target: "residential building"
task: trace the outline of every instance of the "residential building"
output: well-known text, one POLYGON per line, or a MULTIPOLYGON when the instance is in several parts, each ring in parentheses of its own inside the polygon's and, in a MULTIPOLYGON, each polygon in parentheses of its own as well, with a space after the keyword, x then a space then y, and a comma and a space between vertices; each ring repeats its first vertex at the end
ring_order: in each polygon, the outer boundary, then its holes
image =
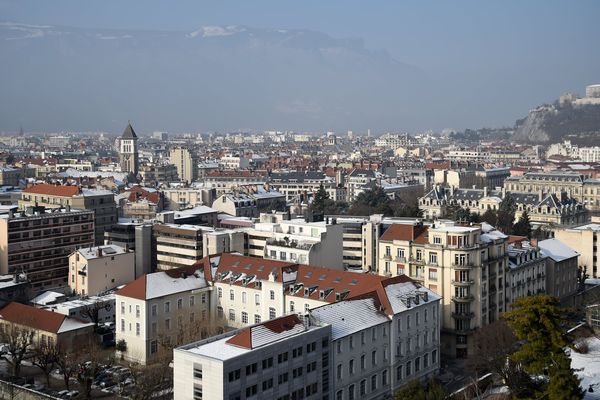
POLYGON ((170 162, 176 166, 179 179, 184 182, 190 183, 198 179, 198 171, 197 167, 198 161, 197 155, 188 149, 182 147, 178 147, 171 150, 169 156, 170 162))
POLYGON ((101 245, 103 242, 104 232, 112 227, 117 221, 117 213, 114 195, 111 191, 98 189, 87 189, 76 186, 71 186, 47 184, 38 184, 30 187, 23 190, 18 205, 20 209, 24 209, 35 206, 43 206, 48 209, 54 209, 66 207, 70 207, 74 209, 89 210, 93 211, 94 215, 96 245, 101 245))
POLYGON ((96 295, 132 281, 136 278, 135 269, 135 253, 126 248, 115 245, 106 245, 79 249, 69 256, 69 286, 74 293, 81 295, 96 295))
POLYGON ((237 217, 246 217, 253 218, 258 217, 259 213, 256 200, 250 195, 243 193, 226 193, 217 198, 212 204, 212 208, 218 211, 237 217))
POLYGON ((115 293, 112 291, 100 295, 84 296, 50 305, 44 307, 44 309, 65 315, 69 317, 77 318, 86 322, 95 322, 89 317, 93 316, 97 319, 98 325, 115 323, 115 293))
POLYGON ((19 180, 25 177, 22 169, 18 168, 8 167, 10 166, 0 167, 0 186, 19 186, 19 180))
POLYGON ((32 286, 32 292, 38 292, 54 288, 67 287, 69 264, 69 255, 78 248, 94 246, 94 212, 87 210, 72 210, 68 208, 47 210, 43 207, 30 207, 20 212, 11 212, 0 216, 0 274, 6 274, 25 273, 32 286))
POLYGON ((159 270, 167 270, 175 268, 194 265, 198 261, 203 258, 203 233, 212 230, 195 225, 157 224, 153 228, 154 240, 156 244, 156 268, 159 270))
POLYGON ((358 195, 366 190, 372 189, 375 182, 376 184, 376 178, 375 171, 368 169, 354 169, 346 178, 345 183, 347 196, 346 201, 351 202, 355 200, 358 195))
POLYGON ((119 141, 119 159, 121 171, 137 177, 139 164, 139 156, 137 142, 138 138, 130 123, 127 125, 119 141))
POLYGON ((172 164, 146 164, 142 165, 139 169, 139 173, 143 181, 144 185, 156 185, 159 183, 165 183, 174 182, 178 181, 178 171, 176 166, 172 164))
POLYGON ((24 330, 33 332, 32 342, 34 347, 52 345, 56 345, 67 351, 78 349, 83 345, 88 345, 93 338, 95 324, 61 314, 27 305, 12 302, 0 309, 0 327, 4 332, 11 331, 20 331, 24 330))
POLYGON ((299 172, 274 172, 269 175, 269 185, 278 192, 284 194, 288 202, 294 202, 307 203, 322 185, 332 200, 344 200, 346 191, 345 187, 340 187, 336 182, 335 178, 327 176, 322 172, 315 171, 299 172))
POLYGON ((220 159, 218 164, 220 168, 234 170, 246 169, 250 167, 250 159, 242 155, 234 154, 227 154, 220 159))
POLYGON ((213 334, 210 312, 210 288, 201 271, 197 266, 191 266, 152 273, 143 275, 116 292, 116 341, 125 340, 128 349, 122 354, 126 360, 143 364, 149 363, 161 356, 168 356, 173 347, 196 340, 201 337, 213 334))
POLYGON ((332 377, 330 353, 331 327, 327 325, 321 326, 304 322, 294 315, 280 317, 252 326, 176 348, 174 352, 174 396, 175 400, 194 399, 242 399, 260 398, 277 400, 311 398, 328 399, 331 388, 332 377))
POLYGON ((225 193, 231 192, 241 186, 252 185, 264 185, 267 181, 266 172, 262 172, 245 170, 238 171, 234 170, 219 170, 206 173, 204 180, 207 189, 215 189, 216 195, 217 197, 225 193))
POLYGON ((507 236, 485 223, 479 225, 465 226, 448 222, 444 223, 437 222, 429 227, 419 223, 413 225, 401 224, 391 225, 379 239, 378 264, 375 272, 385 276, 397 276, 406 275, 429 289, 442 296, 443 313, 442 318, 443 338, 443 351, 447 351, 451 356, 464 357, 473 351, 469 337, 475 329, 499 319, 501 313, 508 310, 509 297, 505 295, 507 259, 506 246, 507 236))
POLYGON ((241 230, 225 229, 219 228, 212 231, 207 231, 203 233, 203 255, 208 256, 223 253, 238 253, 244 255, 248 255, 248 243, 246 231, 241 230))
POLYGON ((538 246, 539 246, 541 255, 547 257, 546 272, 547 279, 546 282, 546 294, 557 297, 561 300, 567 300, 577 292, 578 284, 578 260, 579 254, 574 250, 561 241, 553 238, 539 241, 538 246))
POLYGON ((330 249, 341 249, 343 245, 343 227, 337 224, 335 220, 315 222, 308 222, 303 219, 284 219, 278 220, 274 214, 261 214, 261 222, 255 224, 253 228, 248 229, 248 237, 249 255, 283 261, 289 261, 294 263, 315 265, 338 269, 343 269, 343 254, 339 251, 334 251, 330 249))
POLYGON ((583 270, 587 277, 596 278, 600 277, 598 269, 600 265, 600 254, 598 250, 600 234, 600 224, 596 223, 591 223, 570 228, 554 229, 554 237, 564 243, 565 243, 579 254, 578 263, 579 268, 583 270))
POLYGON ((518 298, 546 293, 546 257, 541 254, 539 247, 535 246, 524 237, 509 236, 507 250, 509 256, 508 261, 509 270, 507 273, 507 280, 510 290, 507 294, 513 301, 518 298))
POLYGON ((209 189, 190 187, 183 187, 179 188, 175 188, 161 189, 161 191, 165 197, 168 209, 176 211, 207 204, 212 204, 216 196, 216 191, 213 189, 209 189))
POLYGON ((135 251, 135 278, 152 271, 156 264, 156 259, 155 244, 153 241, 153 224, 138 220, 120 219, 110 230, 105 232, 104 239, 104 245, 110 245, 112 244, 135 251))

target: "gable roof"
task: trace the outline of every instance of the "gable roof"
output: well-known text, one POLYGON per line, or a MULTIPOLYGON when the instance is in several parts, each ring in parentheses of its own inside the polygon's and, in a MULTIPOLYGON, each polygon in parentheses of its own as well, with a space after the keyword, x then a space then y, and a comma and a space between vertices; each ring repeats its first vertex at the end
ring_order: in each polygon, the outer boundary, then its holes
POLYGON ((188 291, 204 288, 208 286, 207 282, 202 271, 203 268, 198 265, 194 265, 146 274, 138 278, 117 291, 117 295, 143 300, 148 300, 188 291))
POLYGON ((296 314, 292 314, 285 316, 270 320, 258 325, 252 326, 242 330, 237 334, 228 339, 226 343, 232 345, 249 349, 253 349, 296 334, 305 330, 304 325, 296 314))
POLYGON ((137 139, 137 136, 130 123, 129 123, 125 129, 123 133, 121 138, 126 139, 137 139))
POLYGON ((59 333, 94 325, 90 323, 58 313, 14 302, 13 301, 0 310, 0 319, 24 326, 34 329, 54 333, 59 333))
POLYGON ((75 196, 79 194, 80 190, 78 186, 56 185, 44 183, 32 186, 23 190, 22 193, 43 194, 52 196, 67 197, 71 197, 75 196))

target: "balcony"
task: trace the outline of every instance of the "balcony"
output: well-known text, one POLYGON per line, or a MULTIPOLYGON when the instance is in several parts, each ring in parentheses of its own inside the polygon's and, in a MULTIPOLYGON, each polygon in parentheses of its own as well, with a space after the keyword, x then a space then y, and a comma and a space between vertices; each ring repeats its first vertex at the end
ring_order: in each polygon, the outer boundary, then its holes
POLYGON ((452 266, 454 269, 463 270, 472 269, 474 266, 473 262, 455 263, 453 261, 452 266))
POLYGON ((410 263, 421 264, 425 264, 425 260, 423 259, 417 259, 413 257, 410 257, 409 260, 410 263))
POLYGON ((452 301, 459 302, 470 302, 474 300, 474 296, 472 295, 463 295, 459 296, 452 296, 452 301))
POLYGON ((391 261, 392 259, 392 258, 391 254, 385 254, 383 257, 383 259, 387 261, 391 261))
POLYGON ((474 280, 462 280, 460 281, 452 280, 451 283, 456 286, 469 286, 474 284, 474 280))
POLYGON ((472 312, 454 312, 452 313, 451 314, 452 318, 459 319, 470 319, 474 317, 476 313, 472 312))
POLYGON ((396 262, 402 263, 406 263, 406 257, 400 257, 398 255, 395 259, 396 262))

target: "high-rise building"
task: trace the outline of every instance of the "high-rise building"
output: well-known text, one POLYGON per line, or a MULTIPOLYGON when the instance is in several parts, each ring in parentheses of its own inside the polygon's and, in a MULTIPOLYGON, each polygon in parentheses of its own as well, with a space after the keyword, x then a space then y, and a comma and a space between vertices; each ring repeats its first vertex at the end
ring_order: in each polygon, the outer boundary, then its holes
POLYGON ((190 183, 197 180, 198 174, 198 170, 197 166, 198 162, 197 156, 185 148, 179 147, 171 150, 169 157, 170 158, 170 162, 176 166, 178 174, 180 180, 190 183))
POLYGON ((41 206, 28 208, 20 212, 11 212, 0 216, 0 274, 25 273, 32 285, 32 290, 36 292, 67 286, 67 282, 69 263, 69 255, 79 248, 94 246, 94 212, 89 210, 69 210, 71 208, 47 210, 41 206))
POLYGON ((121 169, 121 171, 135 175, 138 173, 139 157, 137 145, 137 136, 130 123, 128 124, 123 133, 120 139, 119 154, 119 158, 121 169))

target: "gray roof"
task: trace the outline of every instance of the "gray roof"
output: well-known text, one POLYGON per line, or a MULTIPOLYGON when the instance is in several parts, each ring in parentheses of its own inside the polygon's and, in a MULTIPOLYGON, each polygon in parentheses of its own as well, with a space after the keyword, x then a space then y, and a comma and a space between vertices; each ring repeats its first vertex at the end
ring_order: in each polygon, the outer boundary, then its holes
POLYGON ((122 136, 123 139, 137 139, 137 136, 130 123, 129 123, 125 129, 122 136))

